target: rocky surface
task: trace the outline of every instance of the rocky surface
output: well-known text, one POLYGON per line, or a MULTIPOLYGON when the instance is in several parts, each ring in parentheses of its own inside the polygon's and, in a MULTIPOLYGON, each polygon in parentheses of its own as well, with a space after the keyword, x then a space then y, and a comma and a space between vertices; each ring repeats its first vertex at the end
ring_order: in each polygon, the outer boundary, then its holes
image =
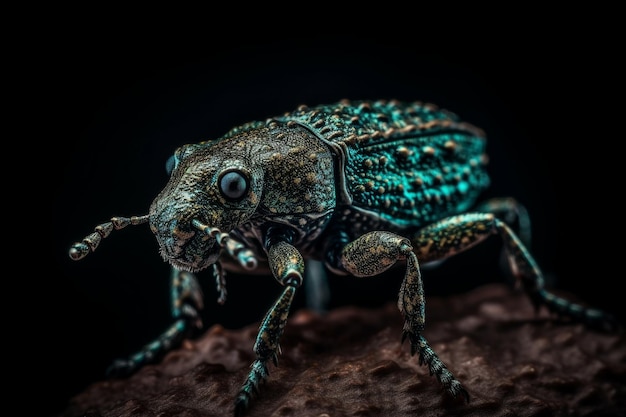
MULTIPOLYGON (((270 378, 248 412, 247 416, 333 416, 621 416, 626 415, 626 337, 622 334, 607 334, 589 330, 581 325, 550 319, 544 310, 536 315, 525 296, 499 284, 484 286, 466 294, 442 298, 427 298, 427 325, 424 333, 439 356, 467 389, 471 398, 469 404, 447 397, 434 377, 410 355, 408 343, 400 344, 402 318, 394 303, 375 309, 341 307, 321 316, 301 309, 292 315, 281 341, 282 353, 278 367, 269 364, 270 378)), ((96 416, 232 416, 234 399, 254 358, 252 348, 257 330, 256 324, 236 331, 214 325, 198 339, 185 341, 182 347, 170 353, 158 364, 147 366, 129 378, 96 382, 72 399, 61 417, 96 416)))

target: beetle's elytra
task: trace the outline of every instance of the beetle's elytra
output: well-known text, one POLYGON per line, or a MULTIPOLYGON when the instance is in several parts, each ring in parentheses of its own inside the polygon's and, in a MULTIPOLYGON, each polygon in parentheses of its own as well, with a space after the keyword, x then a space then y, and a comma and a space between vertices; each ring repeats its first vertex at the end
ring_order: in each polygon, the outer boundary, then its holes
POLYGON ((181 146, 168 162, 169 182, 152 203, 148 215, 112 218, 70 249, 70 257, 77 261, 93 251, 112 230, 148 222, 160 246, 160 254, 172 267, 174 323, 145 348, 124 360, 116 361, 109 370, 112 375, 128 374, 175 346, 193 327, 199 325, 198 311, 202 308, 202 299, 195 273, 208 269, 217 286, 220 304, 226 300, 224 271, 270 272, 285 289, 262 321, 254 348, 256 359, 235 400, 234 414, 241 414, 248 408, 261 383, 269 377, 268 362, 278 363, 279 342, 295 292, 306 278, 307 262, 321 261, 330 272, 360 277, 377 275, 397 264, 404 267, 404 279, 399 290, 398 306, 405 320, 402 339, 408 338, 412 354, 419 353, 419 362, 425 364, 451 396, 470 396, 422 335, 425 321, 425 302, 419 263, 443 260, 496 234, 502 241, 512 273, 537 308, 544 307, 555 313, 596 327, 611 329, 619 326, 609 314, 573 303, 546 290, 542 272, 526 248, 529 226, 526 210, 510 197, 475 204, 488 183, 485 133, 435 105, 381 100, 338 103, 313 107, 300 106, 296 111, 261 122, 252 122, 233 129, 219 139, 181 146))

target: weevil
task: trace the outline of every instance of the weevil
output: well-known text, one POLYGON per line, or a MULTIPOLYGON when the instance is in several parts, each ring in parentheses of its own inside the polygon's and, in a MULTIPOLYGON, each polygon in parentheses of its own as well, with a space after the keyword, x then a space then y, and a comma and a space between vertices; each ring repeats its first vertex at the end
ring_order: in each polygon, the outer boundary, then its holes
POLYGON ((253 349, 256 357, 234 401, 234 415, 244 414, 260 391, 260 385, 269 378, 269 362, 278 367, 279 344, 296 292, 308 278, 308 262, 321 262, 330 273, 359 277, 378 276, 393 266, 404 269, 397 302, 404 321, 401 341, 410 341, 410 353, 435 376, 449 396, 470 400, 467 390, 440 359, 423 334, 425 326, 425 300, 421 265, 439 262, 498 235, 512 275, 537 309, 544 307, 555 314, 596 327, 613 330, 618 324, 610 314, 557 296, 546 288, 542 272, 528 249, 530 225, 527 210, 513 198, 496 198, 480 203, 479 198, 490 183, 485 133, 479 128, 460 119, 456 114, 428 103, 387 100, 342 101, 329 105, 305 106, 268 120, 252 122, 237 126, 218 139, 181 146, 167 162, 170 179, 151 204, 147 215, 111 218, 69 249, 70 258, 78 261, 93 251, 113 230, 148 223, 158 242, 161 257, 171 265, 173 324, 152 342, 126 359, 115 361, 107 371, 112 375, 128 375, 173 348, 194 328, 200 326, 199 312, 203 307, 203 297, 195 274, 205 270, 215 280, 219 303, 226 302, 226 274, 230 271, 268 272, 284 288, 261 322, 253 349))

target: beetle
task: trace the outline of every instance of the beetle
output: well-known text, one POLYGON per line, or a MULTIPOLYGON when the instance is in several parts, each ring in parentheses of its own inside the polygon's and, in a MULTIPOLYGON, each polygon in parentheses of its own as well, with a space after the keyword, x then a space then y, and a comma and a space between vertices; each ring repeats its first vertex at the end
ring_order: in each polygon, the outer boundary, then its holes
POLYGON ((435 376, 449 395, 469 400, 468 392, 438 356, 422 333, 425 325, 425 298, 420 265, 440 262, 495 235, 499 236, 512 274, 538 310, 541 306, 556 314, 591 326, 612 330, 618 325, 610 314, 572 302, 547 290, 542 272, 527 248, 530 229, 529 217, 524 207, 512 198, 496 198, 477 204, 480 196, 490 183, 485 133, 479 128, 462 120, 455 114, 429 103, 388 100, 342 101, 327 105, 299 106, 296 110, 267 120, 250 122, 234 128, 220 138, 181 146, 166 163, 170 179, 154 200, 147 215, 111 218, 69 249, 70 258, 76 261, 95 251, 102 239, 127 226, 148 223, 158 242, 161 257, 171 265, 173 324, 152 342, 128 358, 115 361, 108 370, 108 375, 128 375, 178 345, 191 329, 201 326, 199 313, 204 304, 196 273, 207 270, 216 283, 219 304, 226 302, 226 272, 269 272, 284 288, 261 322, 254 346, 256 357, 233 403, 236 416, 245 413, 269 375, 268 362, 278 365, 279 344, 295 293, 309 277, 309 263, 321 262, 330 273, 360 277, 377 276, 393 266, 405 266, 397 303, 404 319, 402 341, 409 340, 411 355, 419 354, 419 361, 435 376))

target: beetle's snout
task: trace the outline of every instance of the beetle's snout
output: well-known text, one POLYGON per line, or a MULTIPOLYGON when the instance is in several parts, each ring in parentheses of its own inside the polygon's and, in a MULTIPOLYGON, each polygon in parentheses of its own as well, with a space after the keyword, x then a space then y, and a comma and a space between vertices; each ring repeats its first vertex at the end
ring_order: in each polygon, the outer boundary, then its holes
POLYGON ((163 259, 178 269, 192 272, 196 272, 203 269, 217 261, 219 255, 220 247, 215 237, 203 233, 192 225, 192 220, 180 220, 161 213, 150 216, 150 227, 155 236, 160 247, 160 252, 163 259))
POLYGON ((175 219, 170 219, 166 221, 161 221, 160 216, 150 217, 150 228, 155 235, 163 252, 164 250, 168 258, 177 258, 184 252, 184 243, 193 237, 195 233, 190 227, 181 227, 181 224, 175 219))

